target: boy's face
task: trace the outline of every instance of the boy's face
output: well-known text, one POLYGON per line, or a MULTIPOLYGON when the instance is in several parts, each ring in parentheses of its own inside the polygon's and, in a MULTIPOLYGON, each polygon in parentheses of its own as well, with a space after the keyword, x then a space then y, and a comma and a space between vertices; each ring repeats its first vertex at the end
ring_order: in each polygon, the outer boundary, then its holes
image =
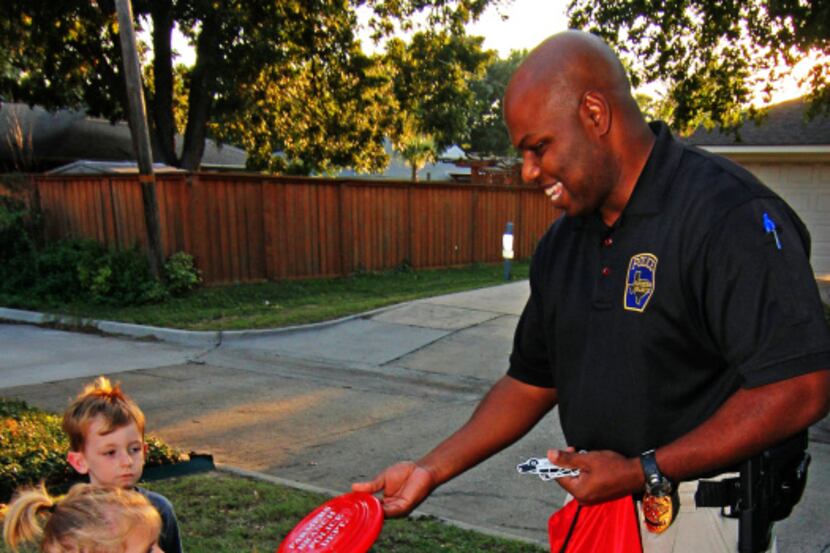
POLYGON ((105 426, 101 417, 96 417, 91 421, 86 434, 83 451, 69 451, 67 458, 71 466, 81 474, 89 474, 91 484, 130 488, 134 487, 142 475, 144 460, 147 447, 135 423, 131 423, 116 429, 106 434, 102 433, 105 426))

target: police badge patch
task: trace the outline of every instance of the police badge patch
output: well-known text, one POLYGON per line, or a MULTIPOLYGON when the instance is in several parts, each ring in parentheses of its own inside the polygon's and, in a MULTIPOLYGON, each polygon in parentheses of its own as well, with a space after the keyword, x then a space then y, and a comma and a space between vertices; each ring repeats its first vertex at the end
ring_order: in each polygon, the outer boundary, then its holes
POLYGON ((655 277, 658 260, 655 255, 648 253, 640 253, 631 257, 627 273, 627 280, 624 298, 624 309, 632 311, 643 312, 652 296, 654 292, 655 284, 655 277))

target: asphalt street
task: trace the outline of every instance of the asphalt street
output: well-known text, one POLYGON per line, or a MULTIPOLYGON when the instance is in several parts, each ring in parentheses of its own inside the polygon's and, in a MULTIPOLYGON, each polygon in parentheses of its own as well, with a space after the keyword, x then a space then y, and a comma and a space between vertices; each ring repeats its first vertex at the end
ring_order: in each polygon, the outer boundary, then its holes
MULTIPOLYGON (((513 331, 528 293, 526 280, 485 289, 415 301, 330 323, 277 331, 190 334, 112 326, 108 330, 137 336, 154 335, 153 339, 70 332, 20 323, 0 323, 0 396, 23 399, 36 406, 60 412, 85 383, 100 373, 119 381, 147 414, 149 432, 185 451, 212 453, 217 463, 339 493, 347 491, 353 481, 367 479, 392 462, 419 457, 467 420, 489 386, 505 372, 513 331)), ((546 543, 546 518, 561 505, 565 494, 556 484, 517 474, 515 464, 565 444, 555 411, 519 442, 437 490, 418 510, 489 531, 546 543)), ((812 462, 808 490, 790 519, 777 525, 780 553, 830 552, 830 422, 827 418, 811 429, 812 462)), ((31 321, 33 316, 0 309, 0 318, 31 321)))

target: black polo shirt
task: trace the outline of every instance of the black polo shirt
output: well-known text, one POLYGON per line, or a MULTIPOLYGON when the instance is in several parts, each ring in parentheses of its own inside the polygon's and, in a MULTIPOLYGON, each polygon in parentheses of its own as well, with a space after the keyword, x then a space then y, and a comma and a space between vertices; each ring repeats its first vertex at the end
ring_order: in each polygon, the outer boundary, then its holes
POLYGON ((528 384, 557 388, 561 421, 568 444, 583 450, 609 449, 630 456, 672 441, 700 425, 740 387, 750 388, 830 367, 830 333, 824 319, 817 287, 809 262, 809 234, 795 213, 776 195, 744 169, 724 159, 677 142, 663 123, 655 123, 656 143, 622 215, 611 229, 597 215, 559 218, 545 234, 534 253, 530 277, 531 295, 517 326, 508 374, 528 384))

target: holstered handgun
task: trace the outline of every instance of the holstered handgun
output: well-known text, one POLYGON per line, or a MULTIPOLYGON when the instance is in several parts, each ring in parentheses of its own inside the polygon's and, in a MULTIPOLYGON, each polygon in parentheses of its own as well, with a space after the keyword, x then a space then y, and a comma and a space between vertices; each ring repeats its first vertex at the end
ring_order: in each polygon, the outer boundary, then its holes
POLYGON ((738 502, 734 510, 739 518, 738 553, 757 553, 765 551, 769 548, 773 522, 787 517, 801 498, 806 484, 806 478, 810 457, 806 450, 808 439, 806 430, 794 437, 742 463, 740 473, 738 502))

